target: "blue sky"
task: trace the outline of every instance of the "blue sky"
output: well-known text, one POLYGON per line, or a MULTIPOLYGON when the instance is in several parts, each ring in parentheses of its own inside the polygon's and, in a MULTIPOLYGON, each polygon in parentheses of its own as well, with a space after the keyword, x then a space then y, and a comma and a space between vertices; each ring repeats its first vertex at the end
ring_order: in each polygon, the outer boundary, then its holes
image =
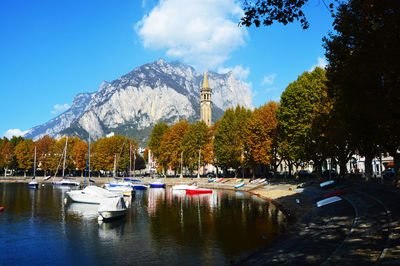
POLYGON ((324 65, 324 50, 322 46, 322 39, 332 28, 332 19, 327 9, 320 0, 310 0, 306 7, 305 12, 311 24, 309 30, 303 30, 298 23, 285 26, 277 24, 271 27, 251 28, 236 27, 241 13, 240 3, 233 0, 174 0, 152 1, 148 0, 94 1, 56 1, 0 0, 0 88, 2 97, 0 107, 0 135, 22 132, 53 118, 71 105, 73 97, 78 93, 96 91, 103 80, 111 81, 141 65, 162 58, 168 61, 177 60, 193 65, 200 71, 207 69, 219 72, 234 71, 238 78, 250 86, 253 97, 253 104, 257 107, 271 100, 279 101, 279 96, 289 83, 295 80, 297 76, 317 65, 324 65))

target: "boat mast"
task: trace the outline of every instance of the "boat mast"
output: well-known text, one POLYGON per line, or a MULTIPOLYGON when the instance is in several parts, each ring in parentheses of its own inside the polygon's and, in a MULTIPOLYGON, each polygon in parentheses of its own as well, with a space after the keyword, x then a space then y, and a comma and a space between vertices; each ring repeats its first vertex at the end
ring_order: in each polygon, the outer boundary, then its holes
POLYGON ((135 178, 135 162, 136 158, 136 154, 134 151, 134 158, 133 171, 133 175, 135 178))
POLYGON ((113 174, 115 180, 116 177, 116 155, 115 153, 114 161, 114 165, 113 174))
POLYGON ((64 178, 65 169, 66 157, 67 151, 67 147, 68 137, 66 137, 66 142, 65 146, 64 159, 63 165, 62 178, 64 178))
POLYGON ((36 173, 36 147, 35 145, 34 154, 34 164, 33 175, 32 179, 35 179, 36 173))
POLYGON ((130 141, 129 152, 129 177, 131 177, 132 171, 132 160, 131 156, 132 152, 132 145, 130 141))
POLYGON ((90 169, 91 162, 90 157, 90 142, 91 144, 90 139, 90 134, 89 137, 89 141, 88 154, 89 168, 88 174, 89 180, 90 183, 90 171, 91 167, 90 169))
POLYGON ((88 151, 86 165, 85 173, 85 177, 83 186, 85 186, 88 167, 89 164, 89 185, 90 183, 90 137, 89 135, 89 140, 88 151))

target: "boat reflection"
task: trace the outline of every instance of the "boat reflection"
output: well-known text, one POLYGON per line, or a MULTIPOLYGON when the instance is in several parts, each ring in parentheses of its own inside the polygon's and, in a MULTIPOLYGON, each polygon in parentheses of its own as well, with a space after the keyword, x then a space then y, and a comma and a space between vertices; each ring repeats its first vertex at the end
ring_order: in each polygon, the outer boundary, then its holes
POLYGON ((99 237, 104 240, 106 240, 119 241, 124 234, 124 230, 127 218, 125 217, 118 219, 107 222, 105 222, 99 221, 99 237))
POLYGON ((77 203, 73 202, 75 203, 70 203, 67 207, 67 214, 75 216, 80 217, 83 219, 97 219, 98 215, 98 209, 99 205, 97 204, 93 204, 77 203))

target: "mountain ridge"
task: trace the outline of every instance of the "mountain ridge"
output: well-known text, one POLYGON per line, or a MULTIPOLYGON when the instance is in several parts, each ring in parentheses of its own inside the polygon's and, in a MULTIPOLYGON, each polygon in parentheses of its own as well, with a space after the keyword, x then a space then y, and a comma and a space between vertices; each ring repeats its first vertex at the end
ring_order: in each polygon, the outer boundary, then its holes
MULTIPOLYGON (((97 139, 113 132, 133 137, 142 145, 146 143, 150 130, 155 123, 162 121, 171 124, 181 119, 187 119, 190 123, 200 119, 200 90, 203 79, 203 74, 196 72, 194 68, 178 61, 168 63, 162 59, 158 59, 157 61, 145 64, 134 69, 121 77, 110 82, 103 81, 96 92, 88 93, 80 93, 75 96, 70 109, 47 122, 29 130, 23 137, 37 139, 45 135, 58 138, 64 135, 77 136, 83 139, 88 139, 89 132, 92 139, 97 139)), ((227 108, 234 107, 239 104, 247 108, 254 108, 251 99, 251 93, 244 83, 235 78, 232 72, 221 74, 208 70, 207 74, 210 86, 213 90, 212 103, 213 122, 219 119, 227 108)))

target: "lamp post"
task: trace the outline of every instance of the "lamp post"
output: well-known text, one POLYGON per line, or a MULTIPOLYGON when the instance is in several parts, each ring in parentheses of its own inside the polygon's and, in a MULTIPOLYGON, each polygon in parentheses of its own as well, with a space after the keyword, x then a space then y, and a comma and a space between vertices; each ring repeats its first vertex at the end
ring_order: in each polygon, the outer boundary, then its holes
POLYGON ((197 178, 200 179, 200 161, 201 149, 199 149, 199 153, 198 166, 198 173, 197 178))

